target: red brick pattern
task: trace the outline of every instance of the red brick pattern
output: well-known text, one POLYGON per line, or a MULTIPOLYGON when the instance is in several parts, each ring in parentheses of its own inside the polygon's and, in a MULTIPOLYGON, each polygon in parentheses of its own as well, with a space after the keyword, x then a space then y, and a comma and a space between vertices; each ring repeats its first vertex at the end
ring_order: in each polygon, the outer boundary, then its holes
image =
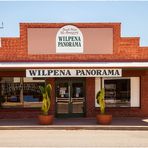
POLYGON ((95 78, 86 78, 86 116, 89 117, 94 116, 95 110, 95 78))
POLYGON ((148 116, 148 75, 143 75, 145 76, 141 77, 141 110, 140 111, 142 112, 139 112, 145 116, 148 116))
POLYGON ((84 28, 84 27, 88 28, 92 28, 101 27, 99 28, 108 27, 113 28, 113 32, 114 44, 113 42, 114 49, 114 53, 112 54, 103 55, 99 54, 88 54, 90 55, 82 54, 78 55, 68 54, 65 55, 61 54, 55 55, 57 54, 48 55, 50 54, 44 55, 28 55, 27 50, 27 28, 59 28, 68 24, 62 23, 57 23, 59 24, 54 23, 48 24, 50 23, 21 23, 20 26, 20 38, 2 38, 2 46, 0 49, 0 61, 134 61, 147 61, 148 57, 148 47, 139 47, 139 42, 140 38, 136 37, 127 38, 121 37, 120 36, 120 31, 121 31, 120 27, 120 23, 73 23, 70 25, 74 25, 80 28, 84 28))
POLYGON ((41 109, 30 109, 20 108, 18 109, 1 109, 0 112, 0 119, 8 119, 6 118, 11 119, 26 118, 37 118, 41 111, 39 110, 41 109))

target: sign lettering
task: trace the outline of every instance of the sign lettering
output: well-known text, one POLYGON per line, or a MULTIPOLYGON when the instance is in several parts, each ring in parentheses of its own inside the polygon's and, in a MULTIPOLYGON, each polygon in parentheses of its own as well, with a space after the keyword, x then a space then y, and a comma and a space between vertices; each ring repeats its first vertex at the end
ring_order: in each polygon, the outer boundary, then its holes
POLYGON ((67 25, 63 27, 57 32, 56 39, 56 53, 83 53, 83 36, 81 32, 76 26, 71 25, 67 25))
POLYGON ((27 69, 26 72, 26 77, 121 77, 122 75, 122 70, 120 69, 27 69))

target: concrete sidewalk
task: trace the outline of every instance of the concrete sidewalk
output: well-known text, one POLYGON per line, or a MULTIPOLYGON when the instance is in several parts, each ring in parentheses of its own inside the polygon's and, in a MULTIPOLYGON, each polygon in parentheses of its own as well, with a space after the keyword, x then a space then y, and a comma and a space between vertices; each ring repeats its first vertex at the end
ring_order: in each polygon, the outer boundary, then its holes
POLYGON ((0 119, 0 130, 34 130, 38 129, 40 130, 44 129, 51 130, 81 130, 79 129, 86 130, 148 130, 148 116, 147 118, 129 117, 113 117, 113 120, 111 125, 98 125, 95 118, 55 118, 54 121, 53 125, 39 125, 38 122, 37 118, 31 119, 0 119))

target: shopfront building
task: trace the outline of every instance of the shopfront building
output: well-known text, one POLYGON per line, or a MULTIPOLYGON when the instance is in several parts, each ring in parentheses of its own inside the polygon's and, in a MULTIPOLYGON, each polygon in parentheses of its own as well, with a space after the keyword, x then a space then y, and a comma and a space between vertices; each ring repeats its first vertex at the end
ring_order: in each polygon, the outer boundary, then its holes
POLYGON ((100 110, 95 98, 96 94, 102 87, 105 88, 105 100, 107 108, 106 111, 111 113, 115 116, 148 116, 148 63, 148 47, 140 47, 139 44, 140 37, 121 37, 120 33, 121 29, 121 23, 75 23, 71 24, 61 23, 56 24, 46 23, 20 23, 20 37, 1 38, 0 49, 0 96, 3 101, 0 111, 0 118, 17 118, 36 117, 40 112, 42 97, 39 88, 40 85, 45 85, 45 83, 51 83, 52 87, 52 102, 50 112, 54 114, 56 118, 65 117, 69 118, 76 117, 93 117, 100 110))

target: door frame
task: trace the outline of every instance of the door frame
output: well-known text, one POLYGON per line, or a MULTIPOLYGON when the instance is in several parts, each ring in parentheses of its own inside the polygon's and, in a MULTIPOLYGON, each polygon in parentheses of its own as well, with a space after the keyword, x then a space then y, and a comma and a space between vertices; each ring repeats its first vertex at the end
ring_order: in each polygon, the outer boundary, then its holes
MULTIPOLYGON (((85 86, 86 82, 86 79, 84 78, 77 78, 73 77, 75 78, 56 78, 55 81, 55 116, 61 118, 59 117, 64 118, 68 118, 81 117, 85 117, 86 115, 86 84, 85 86), (72 104, 70 102, 68 108, 68 113, 66 114, 61 114, 57 113, 57 109, 56 94, 56 90, 57 84, 61 83, 59 82, 67 82, 69 86, 70 83, 70 88, 73 88, 71 87, 72 85, 72 83, 78 82, 82 82, 83 84, 84 100, 83 109, 83 113, 73 113, 71 112, 72 108, 72 104)), ((71 99, 72 90, 73 89, 70 89, 70 97, 71 99)))

